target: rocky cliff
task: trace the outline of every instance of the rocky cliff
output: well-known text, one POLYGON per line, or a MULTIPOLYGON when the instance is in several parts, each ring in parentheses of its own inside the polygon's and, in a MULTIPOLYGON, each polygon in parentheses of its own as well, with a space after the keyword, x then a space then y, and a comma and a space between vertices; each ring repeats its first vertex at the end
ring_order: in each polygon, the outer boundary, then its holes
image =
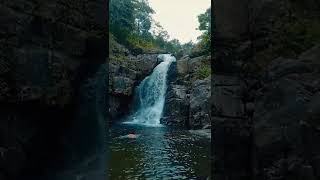
POLYGON ((163 118, 161 119, 161 123, 171 126, 176 126, 185 127, 193 129, 210 128, 211 126, 211 118, 209 101, 211 96, 210 86, 211 82, 211 73, 210 64, 211 56, 206 55, 198 57, 190 58, 189 56, 185 56, 182 58, 177 60, 177 62, 172 64, 169 70, 168 87, 165 103, 163 118))
MULTIPOLYGON (((210 96, 210 85, 211 81, 210 70, 210 56, 203 56, 191 58, 187 56, 179 59, 170 66, 168 74, 168 89, 167 91, 163 116, 160 123, 172 126, 185 127, 195 129, 204 128, 209 128, 211 124, 210 119, 210 108, 208 104, 210 96)), ((133 102, 135 89, 145 77, 152 73, 155 66, 159 64, 161 60, 157 58, 158 54, 155 52, 148 54, 133 55, 126 47, 116 42, 116 41, 111 34, 109 50, 110 54, 109 73, 109 111, 111 123, 122 119, 131 112, 134 108, 133 102)))
POLYGON ((109 100, 109 108, 110 122, 114 122, 123 118, 130 113, 133 108, 133 101, 135 89, 140 83, 144 78, 151 74, 155 66, 159 64, 161 60, 158 59, 158 55, 155 51, 151 54, 145 54, 133 55, 127 48, 120 44, 116 42, 111 34, 109 41, 109 55, 110 59, 109 66, 109 86, 108 90, 109 100))
POLYGON ((66 179, 77 179, 80 175, 85 178, 94 179, 103 176, 105 159, 103 158, 105 134, 105 93, 107 89, 107 33, 107 8, 106 1, 96 0, 90 1, 65 1, 55 0, 49 1, 27 0, 2 0, 0 4, 0 129, 0 179, 63 179, 59 174, 64 174, 66 179), (88 167, 92 167, 89 174, 88 167))
POLYGON ((249 1, 245 0, 239 1, 215 1, 214 7, 215 21, 214 53, 213 62, 214 70, 212 88, 212 113, 213 133, 214 179, 319 179, 319 148, 316 144, 320 137, 318 126, 320 117, 318 112, 319 106, 318 100, 319 92, 319 45, 320 39, 319 33, 320 7, 318 1, 263 1, 259 0, 249 1))

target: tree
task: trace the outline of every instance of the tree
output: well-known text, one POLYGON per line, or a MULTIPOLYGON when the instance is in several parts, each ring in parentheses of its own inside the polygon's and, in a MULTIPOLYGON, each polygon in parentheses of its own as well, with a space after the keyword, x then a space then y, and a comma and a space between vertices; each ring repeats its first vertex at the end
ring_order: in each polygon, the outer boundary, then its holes
POLYGON ((152 15, 154 12, 155 11, 151 8, 146 0, 137 0, 136 2, 135 0, 134 15, 136 27, 136 33, 143 36, 144 35, 150 35, 150 33, 149 31, 151 27, 152 21, 151 13, 152 15))
POLYGON ((205 13, 199 15, 198 18, 199 25, 198 29, 205 32, 197 39, 200 39, 199 46, 204 49, 205 52, 209 52, 211 49, 211 7, 207 9, 205 13))
POLYGON ((114 36, 118 42, 125 45, 130 49, 141 53, 141 49, 148 50, 152 50, 159 49, 165 50, 169 52, 177 52, 181 47, 180 42, 176 39, 169 41, 169 35, 159 23, 154 21, 151 15, 155 12, 149 5, 148 0, 110 0, 110 31, 114 36), (149 30, 153 30, 152 32, 149 30))
POLYGON ((110 32, 112 32, 115 37, 120 41, 125 41, 125 39, 129 36, 130 32, 134 27, 134 1, 128 0, 110 0, 110 17, 109 21, 110 25, 110 32))
POLYGON ((199 25, 198 29, 202 31, 210 32, 211 30, 211 7, 207 9, 205 13, 199 15, 198 18, 199 25))
POLYGON ((195 45, 192 41, 188 41, 190 42, 181 45, 181 48, 184 52, 184 54, 190 54, 192 49, 193 49, 195 45))

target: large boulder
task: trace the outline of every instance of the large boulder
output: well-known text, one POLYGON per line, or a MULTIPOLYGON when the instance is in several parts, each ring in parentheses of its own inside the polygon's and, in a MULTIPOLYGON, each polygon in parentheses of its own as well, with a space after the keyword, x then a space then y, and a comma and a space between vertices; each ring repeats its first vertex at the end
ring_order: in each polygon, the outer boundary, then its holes
POLYGON ((188 119, 189 110, 189 103, 187 95, 187 87, 186 87, 182 85, 171 85, 166 95, 165 105, 164 109, 163 118, 161 119, 161 123, 164 124, 172 126, 185 126, 188 119))
POLYGON ((211 125, 210 99, 211 95, 211 76, 210 76, 205 79, 195 81, 192 85, 191 91, 190 94, 190 102, 189 119, 189 123, 190 127, 195 128, 201 128, 205 126, 211 125))
POLYGON ((188 64, 189 58, 183 58, 185 59, 181 59, 177 61, 177 71, 179 75, 184 75, 188 73, 189 72, 189 68, 188 64))
POLYGON ((213 112, 215 116, 229 117, 236 118, 241 118, 245 113, 245 109, 244 104, 242 99, 242 95, 243 87, 242 89, 243 84, 240 80, 240 79, 233 76, 220 75, 217 75, 213 76, 213 88, 212 92, 213 106, 213 112))
POLYGON ((209 64, 210 60, 211 60, 211 56, 201 56, 193 58, 189 60, 188 61, 188 66, 187 64, 188 70, 190 73, 194 73, 198 71, 201 67, 202 69, 204 65, 209 64))
POLYGON ((294 166, 297 168, 285 168, 289 172, 292 179, 298 176, 305 178, 318 177, 319 173, 314 170, 318 168, 317 163, 312 163, 317 161, 317 158, 320 154, 320 146, 316 143, 312 143, 320 140, 319 126, 320 118, 319 110, 320 106, 319 102, 320 76, 320 67, 318 64, 318 55, 317 47, 316 46, 299 57, 302 59, 286 59, 280 58, 274 61, 270 66, 267 71, 269 78, 265 79, 263 86, 256 93, 255 105, 253 118, 254 126, 254 133, 255 139, 254 143, 257 150, 257 161, 260 167, 266 170, 261 170, 262 176, 268 176, 273 177, 277 175, 268 175, 266 171, 274 171, 283 174, 284 172, 272 168, 273 164, 279 160, 287 162, 288 166, 294 166), (302 159, 298 165, 291 159, 302 159))

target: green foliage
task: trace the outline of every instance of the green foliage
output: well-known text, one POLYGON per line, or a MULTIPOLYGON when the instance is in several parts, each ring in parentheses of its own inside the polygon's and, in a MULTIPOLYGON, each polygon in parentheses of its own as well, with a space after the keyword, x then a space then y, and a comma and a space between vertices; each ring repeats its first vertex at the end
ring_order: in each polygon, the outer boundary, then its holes
POLYGON ((109 21, 110 25, 110 32, 120 41, 125 41, 126 37, 130 34, 131 29, 135 28, 134 27, 134 5, 133 1, 123 0, 110 0, 110 17, 109 21))
POLYGON ((159 50, 159 48, 153 41, 149 41, 142 37, 133 35, 129 37, 128 36, 128 40, 129 48, 134 49, 142 49, 147 52, 150 52, 159 50))
POLYGON ((140 49, 139 53, 140 52, 145 51, 159 51, 161 50, 174 53, 179 51, 181 47, 180 42, 176 39, 169 41, 169 37, 168 32, 163 29, 160 24, 153 20, 151 15, 155 12, 149 5, 147 0, 110 0, 110 31, 115 37, 117 41, 121 44, 123 44, 132 50, 140 49), (151 28, 154 23, 155 27, 151 28), (149 31, 153 28, 153 32, 149 31))
MULTIPOLYGON (((149 5, 148 0, 110 0, 110 31, 118 42, 128 47, 129 49, 134 51, 140 48, 139 52, 160 51, 164 51, 180 55, 192 53, 192 49, 196 46, 191 41, 185 44, 181 44, 177 39, 170 40, 168 33, 158 22, 154 22, 151 15, 155 12, 149 5)), ((211 46, 211 7, 206 12, 198 16, 199 26, 198 30, 204 31, 202 35, 199 37, 200 41, 196 47, 196 54, 204 54, 210 52, 211 46)))
POLYGON ((135 3, 134 10, 135 26, 135 30, 136 34, 138 34, 142 36, 147 35, 147 36, 150 34, 149 31, 151 27, 152 21, 151 13, 152 15, 154 12, 155 11, 151 8, 146 0, 137 0, 133 2, 135 3))
POLYGON ((199 25, 198 29, 203 31, 210 32, 211 30, 211 7, 207 9, 205 13, 199 15, 198 18, 199 25))
POLYGON ((190 54, 192 49, 193 49, 195 45, 192 41, 188 41, 190 42, 181 45, 182 50, 187 54, 190 54))
POLYGON ((309 49, 320 42, 320 23, 318 19, 313 19, 309 17, 301 17, 297 18, 287 17, 279 17, 272 28, 274 30, 272 34, 268 39, 269 46, 255 53, 255 57, 256 61, 253 63, 249 63, 243 67, 246 72, 258 73, 265 69, 273 60, 279 57, 292 58, 297 58, 300 54, 309 49))
POLYGON ((203 65, 202 67, 198 69, 195 73, 194 80, 199 79, 203 79, 210 76, 211 74, 211 69, 210 65, 203 65))
POLYGON ((110 62, 124 62, 125 59, 126 61, 127 57, 125 56, 116 54, 118 55, 110 57, 110 62))
POLYGON ((199 37, 200 41, 200 45, 206 52, 210 52, 211 48, 211 7, 207 9, 205 13, 199 15, 198 17, 199 25, 198 29, 205 32, 199 37))
POLYGON ((299 19, 294 21, 287 21, 279 26, 278 25, 279 30, 274 36, 272 40, 274 45, 273 49, 275 54, 279 56, 288 57, 296 57, 304 51, 310 48, 320 41, 320 23, 314 19, 314 21, 310 20, 299 19))
POLYGON ((202 35, 198 37, 199 43, 196 44, 193 48, 190 53, 190 57, 194 57, 199 56, 206 54, 210 54, 211 50, 211 7, 210 7, 202 14, 198 15, 198 19, 199 25, 198 30, 199 30, 203 31, 202 35))

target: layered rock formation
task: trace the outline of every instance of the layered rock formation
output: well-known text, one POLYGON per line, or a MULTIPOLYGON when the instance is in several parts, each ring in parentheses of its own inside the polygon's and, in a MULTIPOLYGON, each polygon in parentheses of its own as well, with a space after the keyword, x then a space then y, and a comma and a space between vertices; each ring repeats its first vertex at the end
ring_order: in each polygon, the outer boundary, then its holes
POLYGON ((213 149, 214 162, 213 160, 214 179, 319 179, 318 159, 320 151, 316 143, 320 138, 318 129, 319 117, 318 109, 319 83, 319 33, 319 15, 320 5, 315 1, 245 1, 230 1, 216 1, 214 8, 216 27, 214 41, 215 47, 213 61, 214 72, 213 77, 212 97, 213 149))
POLYGON ((59 174, 67 175, 66 179, 76 179, 80 176, 91 179, 103 178, 105 158, 103 158, 105 134, 105 93, 107 89, 107 37, 105 33, 107 28, 107 6, 105 1, 98 0, 90 1, 63 1, 55 0, 51 1, 5 0, 0 2, 0 115, 0 179, 63 179, 59 174), (93 167, 94 175, 88 172, 89 166, 93 167))

